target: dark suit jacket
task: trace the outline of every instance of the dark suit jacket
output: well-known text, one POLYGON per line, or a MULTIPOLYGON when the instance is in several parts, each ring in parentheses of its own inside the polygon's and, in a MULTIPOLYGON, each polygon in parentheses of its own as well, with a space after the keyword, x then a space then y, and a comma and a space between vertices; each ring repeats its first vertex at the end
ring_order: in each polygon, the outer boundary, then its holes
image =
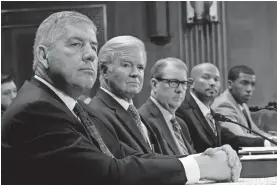
POLYGON ((130 147, 126 151, 127 146, 122 145, 112 127, 107 128, 106 126, 101 124, 99 120, 91 114, 92 120, 102 136, 104 141, 116 158, 108 157, 101 152, 96 141, 90 136, 88 131, 71 112, 55 93, 46 86, 33 78, 32 83, 26 82, 19 91, 17 97, 6 111, 2 118, 1 130, 2 134, 2 167, 1 171, 3 184, 42 185, 50 184, 54 185, 77 184, 87 185, 96 184, 106 185, 110 184, 119 185, 138 185, 145 184, 149 185, 158 184, 184 184, 186 180, 185 172, 180 161, 175 158, 162 156, 157 154, 147 154, 149 155, 136 154, 130 147), (125 157, 131 154, 135 155, 125 157))
MULTIPOLYGON (((162 154, 167 155, 181 155, 175 142, 164 118, 161 111, 159 109, 151 99, 149 98, 139 109, 139 113, 143 118, 151 127, 157 136, 161 147, 162 149, 162 154)), ((192 154, 196 152, 193 148, 192 143, 188 129, 186 125, 183 120, 177 117, 176 118, 182 129, 182 133, 181 134, 189 153, 192 154)))
MULTIPOLYGON (((137 126, 136 125, 135 121, 121 105, 112 97, 101 89, 99 89, 96 96, 92 100, 89 105, 90 108, 87 109, 88 112, 97 114, 99 119, 105 124, 108 125, 112 124, 119 138, 119 140, 125 143, 132 148, 139 152, 148 153, 153 153, 148 145, 145 141, 137 126)), ((142 118, 141 120, 147 128, 149 135, 150 141, 156 153, 162 153, 157 137, 148 124, 142 118)))
MULTIPOLYGON (((220 146, 224 144, 230 144, 236 151, 241 146, 263 146, 264 141, 260 138, 253 138, 237 136, 232 133, 223 127, 216 121, 217 137, 213 132, 208 123, 197 104, 191 95, 189 90, 184 101, 176 112, 177 117, 178 116, 186 122, 193 142, 194 143, 194 147, 197 152, 204 152, 207 148, 220 146)), ((212 113, 213 115, 213 110, 212 113)))

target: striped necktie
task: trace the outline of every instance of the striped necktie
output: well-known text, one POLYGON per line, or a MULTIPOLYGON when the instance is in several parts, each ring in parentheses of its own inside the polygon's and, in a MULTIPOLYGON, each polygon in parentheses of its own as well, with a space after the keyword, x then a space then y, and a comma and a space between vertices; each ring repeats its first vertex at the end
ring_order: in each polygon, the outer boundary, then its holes
POLYGON ((172 123, 172 127, 174 132, 175 137, 176 137, 179 144, 182 150, 182 154, 184 155, 188 155, 189 153, 184 141, 181 134, 181 128, 178 122, 177 121, 175 116, 169 121, 172 123))
POLYGON ((133 104, 129 104, 129 106, 127 110, 127 111, 131 117, 135 120, 136 124, 140 131, 145 141, 148 145, 150 148, 151 150, 152 148, 149 142, 149 138, 143 129, 142 123, 140 117, 140 116, 137 110, 133 104))
POLYGON ((206 115, 206 119, 208 123, 215 135, 217 135, 216 127, 215 124, 213 116, 209 113, 206 115))
POLYGON ((91 135, 98 143, 102 152, 107 155, 111 157, 115 157, 113 155, 108 148, 104 142, 102 138, 97 129, 92 121, 89 117, 88 115, 78 103, 77 102, 73 110, 78 117, 81 121, 83 125, 87 128, 91 135))

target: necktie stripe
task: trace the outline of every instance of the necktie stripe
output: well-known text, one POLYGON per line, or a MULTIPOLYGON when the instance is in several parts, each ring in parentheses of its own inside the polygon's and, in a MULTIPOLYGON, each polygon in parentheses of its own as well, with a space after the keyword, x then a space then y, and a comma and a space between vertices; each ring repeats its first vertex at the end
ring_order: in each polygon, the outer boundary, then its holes
POLYGON ((75 113, 79 118, 85 127, 87 128, 91 135, 98 143, 102 152, 107 155, 111 157, 115 157, 113 155, 108 148, 104 142, 102 138, 94 124, 91 120, 88 115, 78 103, 77 103, 74 108, 73 110, 75 113))
POLYGON ((172 126, 174 133, 175 137, 176 137, 179 144, 182 150, 184 155, 185 155, 189 154, 188 150, 185 144, 181 134, 181 128, 175 117, 174 116, 171 120, 172 126))
POLYGON ((147 134, 143 129, 142 124, 140 117, 140 116, 137 110, 133 104, 130 104, 127 110, 127 111, 130 115, 135 121, 138 128, 139 128, 140 132, 142 135, 145 141, 150 148, 151 150, 152 148, 149 142, 147 134))
POLYGON ((217 135, 216 126, 215 125, 213 116, 209 113, 206 115, 206 119, 210 127, 214 133, 216 135, 217 135))

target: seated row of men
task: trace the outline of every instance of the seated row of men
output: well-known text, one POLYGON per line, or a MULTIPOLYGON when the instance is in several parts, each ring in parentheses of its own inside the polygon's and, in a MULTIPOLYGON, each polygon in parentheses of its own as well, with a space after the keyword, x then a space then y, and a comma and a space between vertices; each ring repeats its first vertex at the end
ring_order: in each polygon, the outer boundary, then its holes
POLYGON ((17 96, 2 117, 2 181, 6 184, 94 184, 136 185, 143 184, 156 185, 185 184, 194 183, 201 179, 237 181, 240 175, 241 164, 235 151, 228 145, 220 146, 225 143, 229 143, 234 147, 241 145, 263 145, 263 139, 255 137, 237 136, 230 131, 221 127, 210 117, 204 118, 213 113, 209 107, 219 90, 220 78, 218 69, 212 64, 206 63, 195 66, 190 74, 194 82, 187 79, 188 69, 184 62, 175 58, 165 58, 156 62, 151 71, 151 97, 138 111, 133 104, 132 98, 141 91, 147 62, 145 47, 142 41, 132 36, 119 36, 108 41, 100 50, 97 57, 97 49, 96 28, 94 24, 88 17, 76 12, 59 12, 53 14, 43 21, 37 30, 34 48, 34 60, 33 69, 35 74, 30 82, 26 81, 19 91, 17 96), (88 105, 76 100, 85 92, 92 88, 97 76, 98 66, 100 74, 100 88, 98 93, 88 105), (197 155, 188 155, 196 152, 204 152, 197 155), (190 91, 186 89, 191 84, 190 91))

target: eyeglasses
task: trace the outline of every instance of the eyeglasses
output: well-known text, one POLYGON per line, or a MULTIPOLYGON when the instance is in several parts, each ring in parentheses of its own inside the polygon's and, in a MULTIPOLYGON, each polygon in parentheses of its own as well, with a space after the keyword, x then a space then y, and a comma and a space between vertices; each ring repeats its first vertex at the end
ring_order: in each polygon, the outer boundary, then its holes
POLYGON ((170 79, 156 78, 158 81, 163 81, 169 85, 169 87, 174 88, 178 88, 180 84, 181 84, 181 85, 184 90, 188 88, 191 84, 193 82, 189 81, 180 81, 176 79, 170 79))

